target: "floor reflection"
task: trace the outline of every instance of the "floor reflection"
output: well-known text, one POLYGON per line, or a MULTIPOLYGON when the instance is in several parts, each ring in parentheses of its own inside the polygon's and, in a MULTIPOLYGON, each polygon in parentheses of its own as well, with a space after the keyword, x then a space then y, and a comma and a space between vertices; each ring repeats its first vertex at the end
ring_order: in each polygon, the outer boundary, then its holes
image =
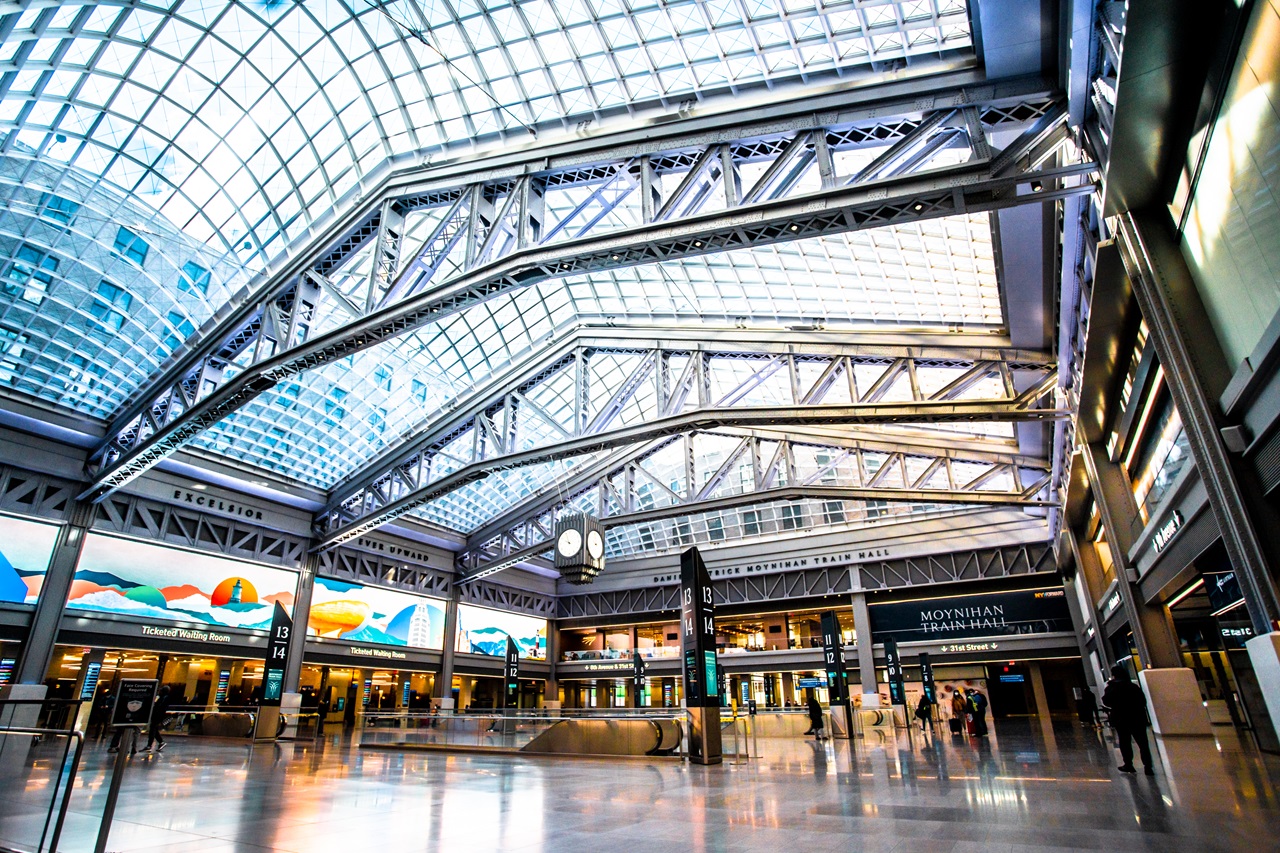
MULTIPOLYGON (((537 759, 361 750, 335 732, 323 742, 258 746, 174 738, 166 752, 137 759, 128 771, 109 850, 165 851, 468 850, 792 851, 926 849, 932 853, 972 849, 1267 850, 1280 829, 1280 759, 1263 755, 1225 729, 1212 738, 1158 740, 1159 773, 1153 778, 1118 773, 1117 756, 1106 734, 1065 721, 1044 725, 1034 720, 997 723, 988 739, 877 730, 858 742, 765 738, 753 742, 760 755, 747 762, 710 768, 666 762, 537 759)), ((72 803, 62 848, 73 853, 92 850, 110 759, 99 743, 90 747, 72 803)), ((0 779, 0 845, 13 840, 33 814, 26 800, 40 788, 0 779)))

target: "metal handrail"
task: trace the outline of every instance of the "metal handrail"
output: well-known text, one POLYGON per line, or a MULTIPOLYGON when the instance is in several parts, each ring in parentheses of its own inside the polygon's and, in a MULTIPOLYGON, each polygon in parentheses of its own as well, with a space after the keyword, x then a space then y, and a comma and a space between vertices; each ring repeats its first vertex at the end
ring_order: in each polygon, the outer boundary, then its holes
MULTIPOLYGON (((67 737, 67 743, 59 767, 40 840, 37 851, 43 850, 46 837, 50 840, 49 853, 56 853, 74 785, 84 746, 84 732, 77 730, 0 726, 0 735, 11 735, 41 737, 48 735, 67 737), (62 768, 66 767, 72 739, 76 741, 74 759, 67 774, 66 789, 61 801, 51 837, 49 835, 49 824, 53 817, 54 804, 58 799, 58 794, 61 787, 62 768)), ((27 700, 14 700, 14 704, 27 700)))

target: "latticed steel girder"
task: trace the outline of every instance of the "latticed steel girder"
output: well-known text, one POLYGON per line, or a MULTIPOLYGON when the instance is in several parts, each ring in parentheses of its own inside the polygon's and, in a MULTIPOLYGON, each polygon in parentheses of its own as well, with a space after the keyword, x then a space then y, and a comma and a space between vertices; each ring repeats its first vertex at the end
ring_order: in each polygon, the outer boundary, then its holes
POLYGON ((283 379, 377 345, 496 297, 548 279, 967 213, 1063 198, 1091 191, 1095 166, 1088 161, 1067 162, 1061 153, 1068 138, 1061 101, 1037 79, 954 87, 942 81, 935 88, 862 104, 851 94, 849 108, 820 113, 795 111, 681 138, 675 130, 657 130, 611 148, 606 140, 594 140, 590 150, 565 151, 561 165, 549 167, 552 152, 529 150, 491 165, 473 163, 466 174, 435 167, 388 182, 352 220, 334 227, 259 288, 256 296, 201 333, 183 357, 122 410, 91 457, 94 483, 85 495, 99 500, 283 379), (345 319, 322 333, 327 277, 367 249, 373 254, 363 291, 332 300, 345 319), (890 150, 856 175, 837 174, 833 151, 890 144, 890 150), (435 227, 416 250, 403 245, 406 214, 429 208, 439 214, 435 227), (594 188, 583 202, 560 208, 547 204, 556 187, 594 188), (607 214, 634 201, 641 224, 617 229, 607 214), (937 151, 967 145, 971 157, 963 164, 935 167, 937 151), (991 134, 1020 130, 1015 142, 992 154, 991 134), (767 164, 755 182, 744 183, 739 169, 748 163, 767 164), (445 268, 455 271, 447 280, 436 281, 445 268), (439 185, 453 173, 457 183, 439 185))
POLYGON ((978 505, 1048 506, 1049 463, 991 459, 971 460, 915 448, 832 447, 799 440, 773 440, 745 434, 726 443, 721 433, 685 435, 652 443, 608 464, 595 465, 558 489, 556 494, 507 515, 505 525, 491 524, 473 534, 456 561, 463 580, 483 577, 545 554, 551 546, 556 517, 564 511, 587 509, 612 528, 783 501, 900 501, 978 505), (709 451, 697 443, 715 443, 715 468, 672 475, 669 458, 707 458, 709 451))
MULTIPOLYGON (((581 346, 562 350, 512 388, 474 400, 471 407, 431 425, 401 453, 337 492, 316 520, 324 547, 357 537, 424 504, 491 473, 623 447, 668 436, 715 429, 1023 421, 1056 418, 1062 413, 1038 407, 1054 387, 1054 364, 1029 352, 1010 351, 1003 357, 966 359, 963 353, 880 352, 868 355, 828 355, 688 348, 615 349, 581 346)), ((1010 450, 995 444, 991 452, 1010 450)))

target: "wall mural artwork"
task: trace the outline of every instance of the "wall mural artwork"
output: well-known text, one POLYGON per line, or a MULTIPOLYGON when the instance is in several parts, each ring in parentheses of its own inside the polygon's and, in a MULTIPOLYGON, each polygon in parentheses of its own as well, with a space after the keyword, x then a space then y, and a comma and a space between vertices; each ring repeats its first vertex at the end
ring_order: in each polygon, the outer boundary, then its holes
POLYGON ((308 620, 308 632, 323 638, 339 638, 347 641, 422 648, 439 649, 443 647, 444 619, 444 602, 409 593, 341 581, 329 578, 316 577, 308 620))
POLYGON ((43 580, 55 543, 58 531, 56 526, 0 516, 0 603, 36 604, 43 580))
POLYGON ((459 606, 456 651, 497 656, 505 656, 507 637, 514 639, 521 657, 541 660, 546 658, 547 623, 545 619, 463 604, 459 606))
POLYGON ((231 628, 268 631, 276 601, 292 613, 297 576, 294 572, 97 534, 88 534, 70 592, 68 608, 163 620, 197 622, 231 628))

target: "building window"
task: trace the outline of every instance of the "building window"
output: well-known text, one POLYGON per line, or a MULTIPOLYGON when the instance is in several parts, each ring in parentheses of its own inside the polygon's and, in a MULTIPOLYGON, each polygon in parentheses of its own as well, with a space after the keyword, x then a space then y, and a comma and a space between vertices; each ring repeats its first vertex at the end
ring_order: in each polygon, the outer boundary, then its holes
POLYGON ((170 325, 175 329, 176 333, 170 333, 165 337, 162 352, 166 354, 176 349, 195 332, 195 327, 191 320, 177 311, 170 311, 167 318, 170 325))
POLYGON ((114 249, 116 254, 140 266, 144 265, 149 249, 149 244, 139 236, 127 228, 120 227, 115 240, 114 249))
POLYGON ((7 382, 16 382, 21 364, 20 360, 24 354, 28 336, 13 328, 0 326, 0 381, 7 382))
POLYGON ((329 396, 323 401, 326 415, 325 424, 331 427, 336 427, 338 422, 345 418, 345 409, 341 404, 349 392, 339 388, 332 388, 329 396))
POLYGON ((843 501, 832 501, 830 500, 823 503, 823 512, 824 522, 828 524, 843 523, 846 519, 843 501))
POLYGON ((787 530, 796 530, 803 528, 803 509, 801 505, 797 503, 787 503, 782 506, 782 529, 787 530))
POLYGON ((1182 422, 1170 395, 1166 391, 1157 405, 1142 438, 1131 477, 1133 491, 1143 522, 1148 521, 1164 499, 1170 488, 1190 459, 1189 446, 1182 422))
POLYGON ((49 289, 58 266, 58 259, 28 243, 22 243, 14 255, 3 286, 5 294, 12 296, 20 296, 24 301, 38 305, 42 303, 49 289))
POLYGON ((80 206, 79 204, 52 193, 43 193, 40 203, 42 218, 67 226, 72 225, 80 206))
POLYGON ((708 519, 707 524, 710 541, 717 542, 726 540, 722 517, 716 516, 708 519))
POLYGON ((179 289, 191 292, 198 292, 203 295, 207 295, 210 279, 210 271, 196 263, 189 261, 184 263, 179 276, 179 289))
POLYGON ((107 328, 114 331, 118 331, 122 328, 125 318, 125 314, 130 310, 132 302, 132 296, 122 288, 104 279, 99 282, 97 289, 97 295, 89 307, 90 314, 107 328))
POLYGON ((743 536, 749 536, 759 535, 761 529, 759 512, 755 510, 747 510, 742 513, 742 520, 743 536))

